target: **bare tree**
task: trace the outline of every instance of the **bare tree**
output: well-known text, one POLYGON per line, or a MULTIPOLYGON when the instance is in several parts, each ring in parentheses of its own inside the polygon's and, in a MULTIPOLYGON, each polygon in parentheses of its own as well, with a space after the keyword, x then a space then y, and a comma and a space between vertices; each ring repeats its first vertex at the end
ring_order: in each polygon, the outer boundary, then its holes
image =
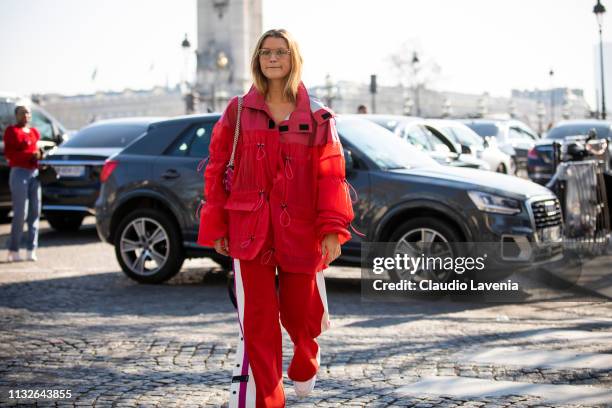
POLYGON ((405 90, 411 90, 412 97, 415 102, 410 104, 415 106, 416 110, 416 115, 420 116, 421 110, 420 97, 422 90, 428 87, 438 79, 441 69, 439 65, 423 51, 416 41, 411 40, 403 43, 396 52, 389 55, 388 59, 392 72, 403 91, 405 99, 411 98, 405 90))

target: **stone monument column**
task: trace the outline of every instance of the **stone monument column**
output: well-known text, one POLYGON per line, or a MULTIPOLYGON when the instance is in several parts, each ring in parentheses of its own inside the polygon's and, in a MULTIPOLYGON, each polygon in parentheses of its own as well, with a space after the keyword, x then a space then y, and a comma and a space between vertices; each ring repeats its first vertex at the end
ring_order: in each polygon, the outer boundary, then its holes
POLYGON ((262 33, 262 0, 198 0, 197 7, 198 40, 197 59, 197 71, 196 88, 200 96, 201 101, 205 104, 205 110, 221 111, 232 96, 246 92, 251 82, 250 69, 250 56, 257 40, 262 33))

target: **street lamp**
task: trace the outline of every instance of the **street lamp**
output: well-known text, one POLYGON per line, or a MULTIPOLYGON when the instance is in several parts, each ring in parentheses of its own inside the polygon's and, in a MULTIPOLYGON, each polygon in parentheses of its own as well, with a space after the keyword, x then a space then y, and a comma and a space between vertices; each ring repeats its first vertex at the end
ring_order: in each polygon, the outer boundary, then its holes
POLYGON ((221 80, 222 77, 225 78, 224 74, 229 64, 229 59, 224 51, 218 51, 215 60, 214 69, 211 82, 211 95, 212 109, 216 110, 217 103, 219 99, 223 99, 227 96, 227 92, 224 86, 217 87, 216 84, 225 84, 225 82, 221 80))
POLYGON ((183 51, 184 66, 183 67, 183 86, 188 87, 189 82, 188 78, 189 76, 188 71, 189 73, 189 63, 191 43, 189 41, 186 33, 184 39, 181 43, 181 47, 183 51))
POLYGON ((601 4, 600 0, 598 0, 596 5, 594 6, 593 11, 596 16, 599 29, 600 45, 600 62, 601 84, 601 117, 604 121, 606 118, 605 94, 604 79, 604 68, 603 45, 602 29, 603 21, 603 16, 606 11, 605 7, 601 4))
POLYGON ((551 68, 549 72, 550 82, 550 121, 549 126, 553 125, 555 120, 554 103, 554 85, 553 80, 554 72, 552 68, 551 68))
POLYGON ((412 58, 411 62, 415 84, 415 91, 414 91, 416 111, 416 115, 419 116, 421 115, 420 102, 419 93, 418 70, 418 65, 420 61, 418 57, 417 52, 415 51, 412 58))
POLYGON ((229 62, 229 60, 226 54, 222 51, 220 51, 217 56, 216 62, 217 68, 222 70, 226 68, 229 62))
POLYGON ((199 96, 190 83, 190 54, 191 44, 186 33, 184 39, 181 43, 181 46, 183 53, 184 62, 182 83, 180 84, 184 97, 186 112, 188 115, 196 112, 199 101, 199 96))

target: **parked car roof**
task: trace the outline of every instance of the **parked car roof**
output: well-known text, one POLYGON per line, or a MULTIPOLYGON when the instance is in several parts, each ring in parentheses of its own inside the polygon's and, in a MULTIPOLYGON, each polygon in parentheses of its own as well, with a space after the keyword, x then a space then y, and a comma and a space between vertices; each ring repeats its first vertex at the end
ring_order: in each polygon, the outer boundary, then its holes
POLYGON ((586 135, 591 129, 595 129, 599 137, 609 138, 612 137, 612 122, 594 119, 583 119, 581 120, 573 120, 561 121, 548 132, 545 139, 563 139, 570 136, 586 135))
POLYGON ((212 112, 214 113, 195 114, 185 115, 168 118, 152 123, 153 126, 161 126, 179 123, 197 123, 203 120, 217 120, 221 114, 220 112, 212 112))
POLYGON ((98 148, 103 147, 124 147, 146 131, 150 124, 164 119, 159 117, 131 117, 127 118, 106 119, 95 122, 81 129, 70 137, 71 138, 60 146, 62 147, 85 147, 89 148, 94 147, 98 148))

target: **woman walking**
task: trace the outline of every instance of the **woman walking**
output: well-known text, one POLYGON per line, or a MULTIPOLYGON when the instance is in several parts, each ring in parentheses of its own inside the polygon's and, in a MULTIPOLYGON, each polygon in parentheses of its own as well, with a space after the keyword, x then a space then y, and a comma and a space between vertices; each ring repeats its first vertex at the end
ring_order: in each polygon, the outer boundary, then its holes
POLYGON ((233 258, 240 335, 230 391, 230 407, 283 407, 285 403, 282 375, 282 342, 280 323, 286 329, 294 345, 294 354, 288 369, 288 377, 293 381, 296 394, 300 397, 308 395, 314 386, 320 359, 320 349, 316 339, 329 325, 323 270, 340 255, 340 245, 352 238, 348 229, 354 216, 346 181, 343 151, 336 131, 334 113, 309 95, 301 80, 302 60, 297 44, 288 32, 282 29, 266 31, 258 41, 252 56, 251 67, 254 84, 246 95, 232 99, 214 129, 210 146, 210 159, 205 172, 205 203, 202 208, 198 239, 200 245, 214 247, 217 252, 233 258), (277 268, 279 285, 278 291, 275 284, 277 268))
POLYGON ((15 109, 16 124, 7 127, 4 133, 3 139, 5 147, 5 156, 10 167, 9 184, 11 195, 13 215, 10 235, 8 243, 8 262, 22 261, 19 252, 24 223, 27 213, 27 220, 28 230, 26 248, 27 248, 26 261, 37 261, 36 251, 38 244, 38 238, 39 220, 41 208, 41 190, 38 178, 38 160, 42 158, 42 151, 37 146, 40 136, 38 130, 30 126, 31 112, 28 106, 18 105, 15 109))

